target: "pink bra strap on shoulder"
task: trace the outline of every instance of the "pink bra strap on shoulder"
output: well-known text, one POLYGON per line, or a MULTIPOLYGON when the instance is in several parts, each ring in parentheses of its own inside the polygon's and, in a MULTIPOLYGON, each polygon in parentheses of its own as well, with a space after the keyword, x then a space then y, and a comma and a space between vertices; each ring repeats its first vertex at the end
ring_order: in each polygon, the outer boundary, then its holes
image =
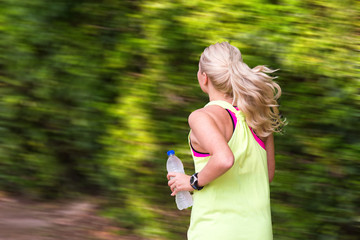
POLYGON ((266 150, 264 142, 254 133, 253 129, 249 126, 250 129, 255 139, 260 146, 265 150, 266 150))
POLYGON ((233 125, 233 132, 235 130, 237 123, 237 118, 235 114, 235 112, 234 114, 231 110, 227 109, 226 110, 229 114, 231 118, 233 125))

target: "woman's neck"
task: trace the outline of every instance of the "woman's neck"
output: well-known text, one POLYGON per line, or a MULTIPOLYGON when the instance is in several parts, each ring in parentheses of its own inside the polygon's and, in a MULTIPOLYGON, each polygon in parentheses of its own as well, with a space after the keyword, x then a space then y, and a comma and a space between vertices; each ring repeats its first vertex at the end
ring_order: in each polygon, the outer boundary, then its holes
POLYGON ((225 94, 218 91, 214 89, 210 91, 209 91, 208 95, 209 97, 209 101, 219 101, 217 100, 225 101, 231 104, 233 103, 233 99, 225 94))

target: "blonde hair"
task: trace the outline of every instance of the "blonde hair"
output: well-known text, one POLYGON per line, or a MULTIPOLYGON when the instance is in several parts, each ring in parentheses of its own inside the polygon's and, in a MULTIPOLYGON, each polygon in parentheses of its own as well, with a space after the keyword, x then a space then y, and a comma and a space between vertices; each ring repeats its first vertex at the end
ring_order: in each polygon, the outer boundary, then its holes
POLYGON ((272 73, 276 70, 272 70, 262 65, 251 68, 243 62, 241 54, 239 49, 231 45, 227 42, 222 42, 211 45, 205 49, 200 58, 199 66, 201 72, 205 72, 215 88, 233 99, 233 105, 235 104, 245 115, 246 122, 256 133, 259 137, 266 137, 275 132, 279 132, 281 128, 285 123, 280 117, 279 113, 277 100, 281 95, 281 89, 279 85, 272 80, 276 77, 267 76, 267 73, 272 73))

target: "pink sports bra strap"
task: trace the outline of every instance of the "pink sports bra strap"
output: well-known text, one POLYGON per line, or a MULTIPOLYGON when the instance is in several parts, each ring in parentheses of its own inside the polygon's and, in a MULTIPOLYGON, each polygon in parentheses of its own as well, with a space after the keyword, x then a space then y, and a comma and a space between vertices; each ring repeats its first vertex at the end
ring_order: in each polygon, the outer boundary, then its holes
POLYGON ((235 113, 234 113, 228 109, 225 109, 229 114, 231 118, 233 125, 233 131, 234 133, 237 123, 237 119, 235 113))
POLYGON ((211 155, 208 153, 203 153, 196 151, 193 147, 191 143, 191 140, 189 139, 190 146, 194 156, 197 157, 207 157, 211 155))

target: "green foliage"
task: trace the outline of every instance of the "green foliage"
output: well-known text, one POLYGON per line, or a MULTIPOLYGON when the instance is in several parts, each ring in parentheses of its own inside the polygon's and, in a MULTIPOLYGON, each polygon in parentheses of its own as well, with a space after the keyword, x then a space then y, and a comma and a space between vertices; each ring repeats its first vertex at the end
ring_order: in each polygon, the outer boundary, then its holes
POLYGON ((283 134, 276 136, 277 170, 271 189, 274 235, 274 239, 332 239, 353 240, 360 234, 359 221, 359 170, 360 143, 358 139, 360 128, 358 119, 360 115, 358 37, 359 23, 356 19, 360 11, 358 1, 292 0, 194 1, 118 1, 114 0, 94 1, 55 1, 50 3, 44 0, 18 1, 3 0, 0 4, 0 144, 0 189, 39 198, 55 198, 79 193, 98 194, 108 198, 110 206, 103 213, 130 231, 149 239, 184 239, 189 220, 189 211, 177 212, 167 186, 165 164, 167 150, 174 149, 183 161, 189 174, 194 171, 187 143, 187 117, 191 111, 204 105, 208 101, 198 86, 196 75, 199 56, 206 46, 219 41, 228 40, 240 49, 247 64, 252 67, 263 64, 278 70, 278 81, 283 91, 280 110, 289 122, 283 134))

